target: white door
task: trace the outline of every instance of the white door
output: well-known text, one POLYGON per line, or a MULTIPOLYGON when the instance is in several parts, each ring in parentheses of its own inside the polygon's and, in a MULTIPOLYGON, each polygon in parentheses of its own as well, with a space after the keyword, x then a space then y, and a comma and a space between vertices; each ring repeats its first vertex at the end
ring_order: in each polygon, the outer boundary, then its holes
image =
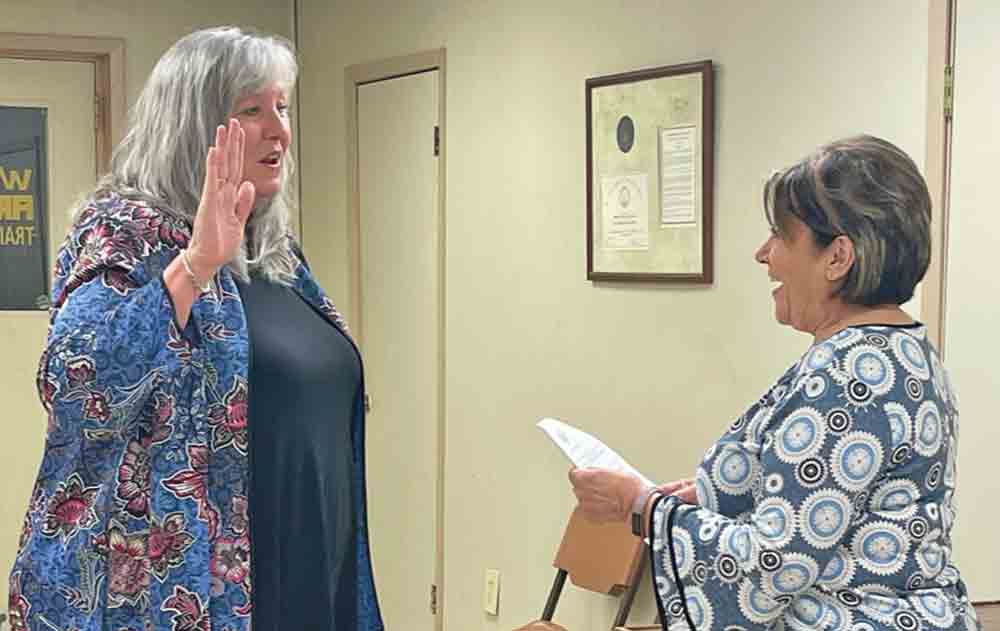
POLYGON ((359 86, 358 91, 358 154, 360 213, 360 310, 367 388, 373 402, 367 425, 368 483, 369 512, 375 580, 388 631, 430 631, 436 621, 429 608, 431 584, 435 582, 438 452, 437 441, 441 404, 439 393, 441 303, 437 160, 434 155, 434 134, 438 113, 438 71, 431 71, 359 86))
MULTIPOLYGON (((69 226, 68 210, 73 200, 95 183, 95 156, 94 67, 92 63, 0 59, 0 105, 39 107, 47 109, 48 137, 48 206, 47 217, 50 267, 69 226)), ((0 601, 7 603, 7 574, 12 565, 30 493, 40 462, 46 426, 45 417, 35 390, 35 374, 47 329, 47 313, 43 311, 0 311, 0 382, 3 386, 0 416, 3 438, 0 442, 0 460, 4 482, 0 496, 0 601)))
POLYGON ((1000 357, 1000 340, 996 333, 1000 318, 1000 286, 996 256, 1000 248, 1000 206, 995 184, 1000 163, 1000 120, 997 115, 997 104, 1000 100, 1000 47, 997 43, 997 28, 1000 23, 1000 4, 993 0, 960 0, 957 4, 953 153, 949 223, 944 354, 956 390, 961 424, 956 497, 958 513, 953 534, 958 567, 965 576, 974 601, 994 601, 1000 599, 1000 546, 997 542, 996 524, 1000 517, 1000 485, 997 474, 997 447, 1000 441, 1000 369, 994 360, 1000 357))

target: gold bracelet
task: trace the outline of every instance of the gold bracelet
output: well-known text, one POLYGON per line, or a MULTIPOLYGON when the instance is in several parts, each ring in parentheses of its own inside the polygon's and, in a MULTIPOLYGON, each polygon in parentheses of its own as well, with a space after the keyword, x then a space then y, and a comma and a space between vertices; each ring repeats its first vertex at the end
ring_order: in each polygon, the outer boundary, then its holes
POLYGON ((210 279, 203 284, 199 283, 190 263, 189 258, 188 249, 182 249, 180 255, 182 264, 186 272, 193 287, 200 293, 211 291, 212 287, 210 279))

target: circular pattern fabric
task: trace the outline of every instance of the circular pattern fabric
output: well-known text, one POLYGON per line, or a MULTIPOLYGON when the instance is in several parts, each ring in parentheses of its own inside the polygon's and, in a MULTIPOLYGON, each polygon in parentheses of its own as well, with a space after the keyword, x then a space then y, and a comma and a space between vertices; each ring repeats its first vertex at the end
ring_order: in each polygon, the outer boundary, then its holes
POLYGON ((782 566, 783 560, 781 554, 773 550, 763 550, 758 557, 758 563, 763 571, 772 572, 778 570, 782 566))
POLYGON ((692 569, 692 580, 698 585, 703 585, 707 579, 708 575, 708 564, 704 561, 696 561, 692 569))
POLYGON ((925 486, 932 491, 937 488, 941 480, 941 476, 943 467, 941 462, 935 462, 929 469, 925 478, 925 486))
POLYGON ((760 407, 754 414, 747 427, 745 435, 748 441, 755 443, 760 443, 766 425, 770 419, 772 412, 772 408, 768 407, 760 407))
POLYGON ((715 574, 723 583, 735 583, 741 576, 740 566, 736 559, 732 555, 722 554, 717 557, 715 565, 715 574))
POLYGON ((878 349, 885 349, 889 347, 890 343, 888 338, 884 335, 880 333, 873 333, 865 336, 865 341, 878 349))
POLYGON ((919 408, 915 416, 915 438, 913 442, 914 449, 921 455, 928 457, 934 457, 941 448, 944 430, 939 409, 933 400, 926 400, 919 408))
POLYGON ((703 457, 704 461, 710 460, 715 454, 718 447, 718 443, 714 443, 707 448, 703 457))
POLYGON ((801 508, 800 515, 800 531, 804 539, 812 546, 818 549, 827 549, 837 545, 850 526, 852 508, 850 500, 844 493, 831 489, 823 489, 812 494, 806 499, 801 508))
POLYGON ((895 614, 900 611, 903 606, 900 601, 889 589, 882 585, 865 584, 859 588, 864 593, 860 610, 866 615, 882 623, 893 624, 895 614))
POLYGON ((788 391, 788 386, 782 383, 775 386, 773 388, 770 392, 770 399, 772 403, 776 403, 782 400, 788 391))
POLYGON ((794 596, 805 590, 810 586, 815 583, 819 575, 819 570, 817 562, 809 556, 799 553, 790 553, 785 555, 780 569, 764 577, 764 587, 771 593, 778 595, 785 595, 794 596))
POLYGON ((909 335, 898 331, 891 337, 891 347, 900 364, 911 374, 917 378, 925 381, 930 378, 930 365, 919 343, 909 335))
POLYGON ((699 505, 708 510, 714 512, 718 512, 718 499, 714 487, 708 474, 704 467, 699 467, 695 476, 695 489, 699 505))
POLYGON ((851 521, 855 523, 862 521, 867 516, 869 496, 868 491, 863 491, 854 496, 853 502, 855 519, 851 521))
POLYGON ((813 488, 819 486, 826 480, 827 474, 826 467, 821 459, 817 458, 808 458, 800 463, 796 468, 796 479, 800 485, 809 488, 813 488))
POLYGON ((814 374, 807 378, 805 382, 804 391, 807 398, 812 399, 816 399, 823 396, 826 392, 828 388, 828 381, 822 374, 814 374))
POLYGON ((893 623, 899 631, 918 631, 921 627, 919 618, 913 613, 909 611, 898 611, 894 617, 893 623))
POLYGON ((917 565, 922 574, 927 578, 935 578, 941 573, 946 564, 946 556, 941 546, 936 542, 936 538, 929 538, 920 545, 915 554, 917 565))
POLYGON ((833 343, 836 347, 841 349, 849 346, 862 339, 863 335, 858 329, 852 328, 847 328, 835 334, 828 339, 827 342, 833 343))
POLYGON ((946 585, 953 585, 960 579, 957 569, 952 566, 944 568, 936 580, 939 584, 946 585))
POLYGON ((802 631, 811 631, 824 627, 823 621, 826 616, 826 606, 820 599, 810 594, 806 594, 796 599, 785 618, 791 628, 802 631))
POLYGON ((920 402, 924 397, 924 387, 922 382, 914 376, 907 376, 904 381, 904 385, 907 395, 914 401, 920 402))
POLYGON ((879 473, 883 459, 882 447, 876 436, 866 432, 856 431, 847 434, 840 439, 833 450, 831 463, 834 477, 839 485, 848 491, 860 491, 866 488, 879 473))
POLYGON ((684 614, 684 606, 680 598, 676 598, 672 599, 667 603, 665 608, 667 612, 671 617, 678 618, 682 617, 684 614))
POLYGON ((888 576, 899 572, 905 564, 910 544, 909 536, 903 529, 893 523, 885 521, 880 521, 865 525, 858 530, 854 537, 852 544, 852 550, 861 566, 872 573, 881 576, 888 576))
POLYGON ((946 493, 944 502, 940 508, 941 524, 945 531, 949 531, 954 523, 955 513, 951 506, 950 493, 946 493))
POLYGON ((927 534, 929 530, 929 525, 926 519, 917 515, 907 523, 907 531, 914 540, 922 540, 927 534))
POLYGON ((674 589, 674 584, 673 580, 668 580, 666 575, 657 575, 655 578, 656 591, 664 598, 673 593, 674 589))
POLYGON ((775 496, 766 499, 760 503, 752 518, 762 539, 772 548, 780 548, 787 544, 795 534, 795 512, 790 502, 782 497, 775 496))
POLYGON ((703 542, 709 542, 714 539, 719 532, 720 527, 718 522, 705 520, 699 527, 698 536, 699 540, 703 542))
POLYGON ((859 345, 849 351, 845 360, 845 368, 852 378, 863 383, 877 396, 883 395, 891 390, 895 382, 895 368, 884 352, 871 345, 859 345))
POLYGON ((813 347, 806 355, 803 365, 804 369, 810 371, 817 371, 827 367, 832 362, 835 357, 837 348, 834 342, 828 340, 813 347))
POLYGON ((956 462, 957 445, 955 439, 946 440, 947 453, 944 479, 947 486, 954 487, 956 483, 956 475, 957 471, 956 462))
POLYGON ((911 441, 912 437, 912 422, 909 414, 904 406, 897 402, 889 402, 883 406, 890 429, 890 450, 894 449, 900 445, 911 441))
POLYGON ((715 460, 712 473, 712 483, 724 493, 737 496, 746 494, 750 489, 752 479, 757 470, 757 461, 749 456, 749 454, 739 447, 729 442, 721 454, 715 460))
POLYGON ((910 444, 904 443, 892 450, 890 458, 892 464, 901 464, 910 458, 911 454, 910 444))
POLYGON ((740 415, 730 426, 729 431, 732 433, 737 434, 747 425, 747 420, 745 415, 740 415))
POLYGON ((870 403, 874 397, 874 393, 870 387, 862 381, 857 379, 850 379, 846 385, 845 392, 848 399, 855 407, 865 407, 870 403))
POLYGON ((764 486, 765 490, 770 494, 776 494, 780 493, 784 486, 784 479, 781 473, 775 472, 774 473, 768 474, 765 479, 764 486))
POLYGON ((743 568, 752 569, 756 562, 757 551, 754 539, 751 535, 751 528, 747 525, 734 525, 730 524, 725 527, 720 538, 719 548, 720 554, 732 556, 743 568))
POLYGON ((931 355, 932 379, 936 393, 940 399, 946 403, 950 401, 948 388, 945 379, 944 369, 937 354, 932 352, 931 355))
POLYGON ((821 448, 825 440, 825 424, 822 416, 816 409, 809 407, 803 407, 791 413, 779 429, 775 438, 774 447, 777 457, 782 461, 789 464, 797 463, 817 453, 821 448))
POLYGON ((741 585, 738 599, 740 611, 744 617, 756 624, 768 624, 782 615, 782 605, 769 596, 752 581, 744 581, 741 585))
POLYGON ((841 434, 847 431, 851 425, 851 416, 844 408, 835 408, 826 414, 826 423, 828 428, 832 433, 841 434))
POLYGON ((848 607, 854 608, 860 606, 862 602, 862 598, 854 591, 848 589, 844 589, 837 592, 836 597, 839 602, 848 607))
POLYGON ((827 631, 847 631, 853 628, 853 615, 848 607, 833 598, 827 597, 823 601, 826 606, 827 631))
POLYGON ((918 509, 918 501, 920 496, 919 487, 909 479, 894 479, 886 482, 881 485, 872 493, 870 506, 873 511, 884 513, 890 513, 893 519, 909 519, 915 515, 918 509))
MULTIPOLYGON (((675 527, 672 532, 673 544, 673 558, 677 568, 678 576, 682 579, 688 576, 695 562, 695 554, 694 545, 690 535, 685 530, 675 527)), ((668 576, 673 576, 673 568, 670 561, 669 555, 664 555, 664 570, 668 576)))
POLYGON ((839 588, 846 587, 854 577, 856 570, 856 562, 854 558, 846 548, 842 546, 837 549, 836 553, 828 562, 819 576, 818 583, 830 588, 839 588))

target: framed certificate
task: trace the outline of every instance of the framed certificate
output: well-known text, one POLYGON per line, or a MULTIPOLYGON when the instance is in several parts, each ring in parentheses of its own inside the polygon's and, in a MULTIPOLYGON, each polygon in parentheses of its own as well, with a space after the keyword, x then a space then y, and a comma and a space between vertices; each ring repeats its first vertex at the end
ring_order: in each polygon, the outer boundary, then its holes
POLYGON ((650 281, 680 283, 707 284, 713 283, 712 234, 714 131, 713 68, 711 60, 586 79, 587 279, 595 281, 650 281))

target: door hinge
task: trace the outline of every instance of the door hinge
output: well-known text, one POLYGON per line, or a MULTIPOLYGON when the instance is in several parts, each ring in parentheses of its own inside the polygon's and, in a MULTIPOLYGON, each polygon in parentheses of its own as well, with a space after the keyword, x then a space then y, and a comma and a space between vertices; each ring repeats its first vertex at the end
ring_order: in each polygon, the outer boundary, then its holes
POLYGON ((953 118, 954 106, 954 66, 946 66, 944 80, 944 100, 943 107, 945 120, 949 121, 953 118))
POLYGON ((371 394, 365 393, 364 396, 364 408, 366 413, 370 413, 372 409, 372 404, 373 402, 371 394))
POLYGON ((101 120, 103 108, 103 101, 101 96, 95 96, 94 101, 94 105, 95 121, 94 119, 95 131, 101 131, 101 120))
POLYGON ((430 612, 433 616, 437 614, 437 584, 430 584, 430 612))
POLYGON ((439 126, 435 125, 434 127, 433 148, 433 154, 435 157, 439 156, 440 150, 440 131, 439 126))

